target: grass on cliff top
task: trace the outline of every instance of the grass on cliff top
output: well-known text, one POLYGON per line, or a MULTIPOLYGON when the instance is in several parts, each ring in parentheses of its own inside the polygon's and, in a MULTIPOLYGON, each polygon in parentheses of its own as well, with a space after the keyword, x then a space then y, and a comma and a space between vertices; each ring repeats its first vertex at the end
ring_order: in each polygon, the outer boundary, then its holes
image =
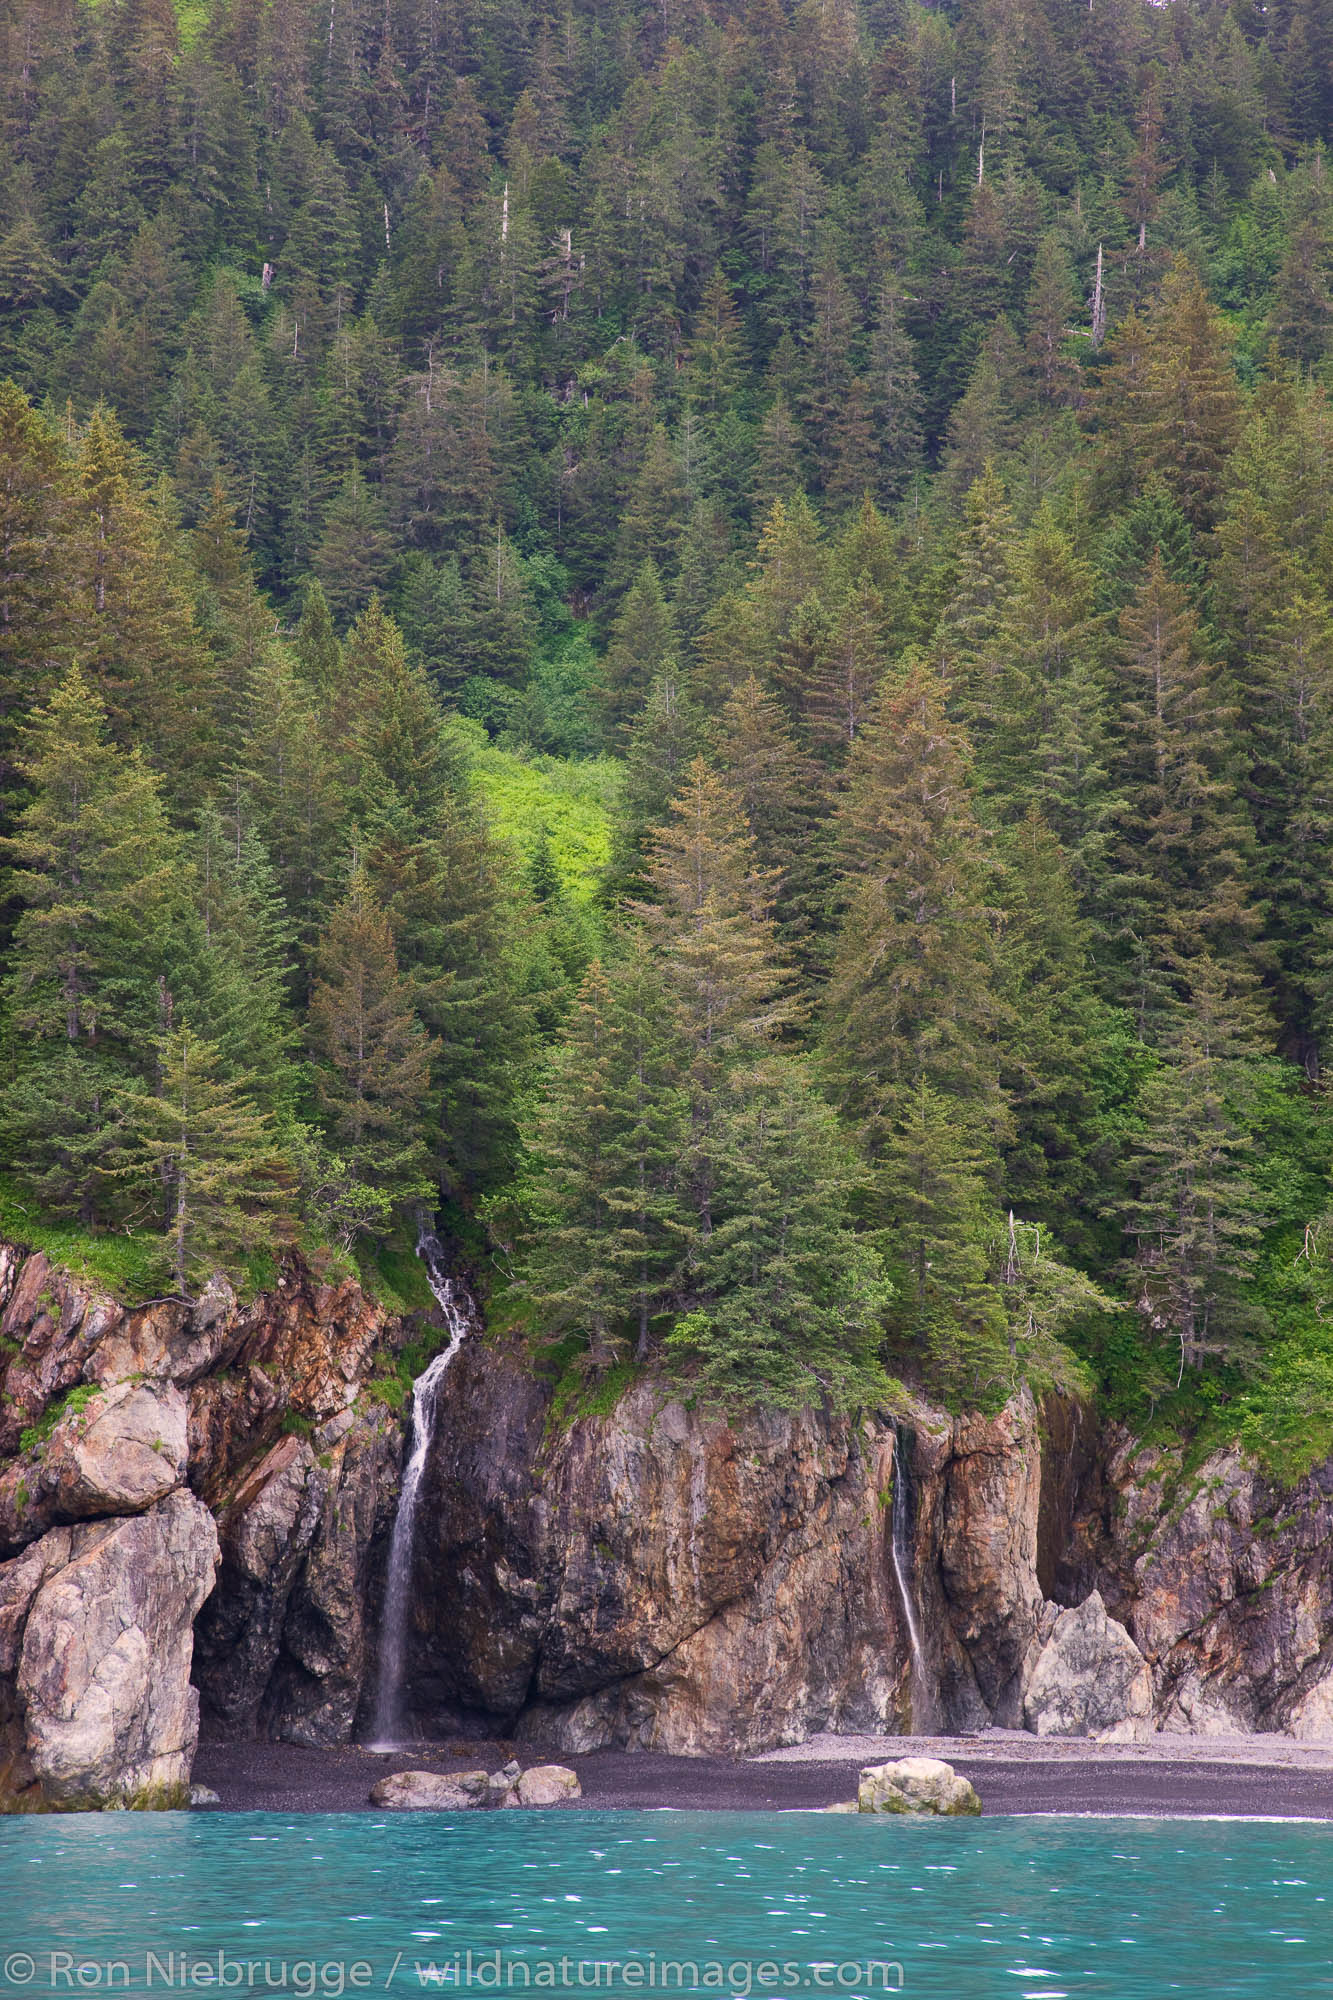
POLYGON ((51 1263, 70 1271, 71 1276, 130 1305, 161 1294, 168 1284, 164 1238, 151 1231, 92 1233, 72 1223, 48 1219, 10 1176, 0 1176, 0 1234, 8 1240, 43 1252, 51 1263))
POLYGON ((354 1254, 358 1279, 365 1293, 391 1313, 402 1314, 430 1309, 435 1301, 424 1266, 415 1251, 415 1245, 404 1232, 399 1232, 385 1241, 359 1241, 354 1254))

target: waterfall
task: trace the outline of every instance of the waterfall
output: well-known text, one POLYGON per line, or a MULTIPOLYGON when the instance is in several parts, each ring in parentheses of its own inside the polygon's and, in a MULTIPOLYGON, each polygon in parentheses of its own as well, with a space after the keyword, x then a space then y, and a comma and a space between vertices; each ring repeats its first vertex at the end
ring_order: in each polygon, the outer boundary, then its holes
POLYGON ((444 1375, 470 1329, 470 1318, 445 1271, 442 1246, 423 1220, 418 1231, 417 1251, 449 1332, 449 1341, 414 1382, 409 1446, 390 1543, 380 1637, 374 1744, 376 1748, 393 1748, 403 1729, 401 1712, 418 1499, 434 1429, 436 1410, 444 1375))
POLYGON ((891 1561, 907 1628, 911 1655, 911 1729, 915 1733, 928 1727, 933 1709, 911 1580, 911 1500, 906 1458, 905 1432, 895 1424, 891 1526, 891 1561))

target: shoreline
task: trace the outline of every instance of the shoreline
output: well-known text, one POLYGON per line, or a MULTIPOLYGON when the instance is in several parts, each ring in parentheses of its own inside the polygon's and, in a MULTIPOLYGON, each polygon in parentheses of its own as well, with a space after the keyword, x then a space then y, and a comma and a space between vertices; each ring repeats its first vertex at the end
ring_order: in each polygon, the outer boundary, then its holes
POLYGON ((217 1791, 224 1812, 373 1812, 367 1795, 375 1780, 394 1770, 423 1769, 441 1773, 501 1765, 513 1754, 525 1765, 557 1760, 578 1772, 584 1796, 559 1810, 814 1811, 854 1796, 861 1765, 909 1755, 941 1756, 975 1784, 986 1812, 1000 1814, 1303 1819, 1333 1821, 1333 1743, 1308 1744, 1275 1737, 1159 1738, 1140 1743, 1099 1744, 992 1731, 981 1737, 923 1738, 817 1737, 810 1742, 745 1758, 671 1756, 649 1751, 601 1750, 577 1756, 497 1739, 449 1739, 386 1753, 352 1745, 323 1749, 260 1741, 200 1744, 193 1779, 217 1791))

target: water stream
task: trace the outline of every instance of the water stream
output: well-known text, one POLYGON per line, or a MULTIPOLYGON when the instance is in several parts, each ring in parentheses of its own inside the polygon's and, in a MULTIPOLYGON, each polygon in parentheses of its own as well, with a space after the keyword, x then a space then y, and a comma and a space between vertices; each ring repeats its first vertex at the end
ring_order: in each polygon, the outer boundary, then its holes
POLYGON ((433 1434, 442 1380, 471 1328, 470 1314, 445 1271, 443 1249, 433 1231, 423 1222, 418 1232, 417 1253, 425 1267, 429 1283, 449 1331, 449 1341, 414 1382, 409 1446, 390 1543, 381 1628, 373 1748, 392 1748, 400 1741, 403 1729, 402 1702, 418 1500, 433 1434))
POLYGON ((913 1733, 924 1733, 932 1727, 933 1718, 926 1664, 911 1581, 911 1498, 907 1464, 906 1433, 895 1425, 891 1526, 891 1561, 907 1628, 911 1655, 910 1720, 913 1733))

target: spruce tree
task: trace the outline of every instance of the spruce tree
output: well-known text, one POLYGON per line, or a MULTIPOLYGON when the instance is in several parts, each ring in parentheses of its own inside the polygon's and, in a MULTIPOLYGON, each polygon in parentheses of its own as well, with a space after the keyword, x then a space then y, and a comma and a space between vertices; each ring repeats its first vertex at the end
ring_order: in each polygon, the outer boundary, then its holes
POLYGON ((46 1208, 92 1220, 102 1211, 105 1186, 99 1174, 113 1138, 113 1098, 126 1080, 147 1070, 160 1024, 161 990, 169 935, 186 893, 178 845, 166 823, 156 779, 137 755, 126 755, 107 742, 105 713, 80 669, 72 668, 26 730, 17 765, 31 793, 5 846, 11 892, 20 902, 5 984, 5 1010, 15 1069, 3 1116, 8 1147, 46 1208))
POLYGON ((898 1324, 916 1337, 928 1337, 938 1363, 986 1317, 984 1220, 1001 1178, 997 1146, 1009 1131, 1008 1112, 1000 1088, 997 1040, 1009 1025, 991 936, 990 863, 972 805, 965 742, 944 715, 938 679, 914 665, 901 687, 886 689, 850 767, 848 796, 838 826, 844 910, 823 1015, 823 1065, 831 1092, 860 1140, 871 1169, 865 1204, 869 1217, 889 1231, 888 1245, 904 1286, 898 1324))
POLYGON ((957 557, 955 586, 940 622, 937 640, 948 678, 950 711, 965 727, 984 769, 989 767, 995 738, 1007 717, 1008 679, 1008 650, 1004 642, 1004 612, 1013 588, 1017 549, 1013 517, 993 462, 987 461, 983 473, 968 489, 957 557))
POLYGON ((574 1330, 586 1339, 590 1366, 603 1368, 614 1357, 624 1329, 632 1327, 635 1354, 646 1357, 652 1323, 667 1308, 688 1247, 689 1219, 678 1184, 678 1165, 688 1142, 689 1104, 682 1082, 682 1052, 660 972, 651 961, 640 933, 631 930, 623 959, 607 969, 598 961, 589 969, 561 1043, 551 1059, 527 1141, 526 1229, 519 1279, 552 1337, 574 1330))
POLYGON ((144 750, 174 798, 187 798, 193 781, 215 767, 215 730, 208 658, 189 593, 189 574, 146 490, 142 471, 112 414, 99 404, 77 446, 70 554, 79 618, 77 652, 81 666, 107 708, 112 732, 119 744, 144 750))
POLYGON ((608 740, 617 744, 626 740, 630 726, 642 708, 650 688, 659 675, 673 671, 679 659, 680 641, 671 612, 666 603, 656 567, 650 560, 643 563, 621 603, 602 664, 601 681, 608 740))
POLYGON ((849 769, 847 796, 836 827, 844 914, 836 945, 826 1013, 825 1051, 837 1098, 860 1132, 873 1161, 923 1078, 938 1092, 973 1104, 992 1129, 1002 1123, 996 1080, 995 1036, 1002 1012, 995 990, 989 890, 990 863, 973 805, 965 739, 944 714, 938 680, 927 669, 913 664, 901 686, 887 686, 849 769))
POLYGON ((1103 870, 1113 796, 1105 744, 1107 732, 1106 633, 1094 610, 1094 575, 1044 507, 1015 552, 1013 585, 1002 615, 998 649, 1004 661, 1001 677, 1004 694, 983 772, 1000 810, 1010 818, 1028 810, 1038 811, 1066 849, 1080 893, 1089 897, 1103 870))
POLYGON ((1117 751, 1113 775, 1119 800, 1104 907, 1098 914, 1111 941, 1113 989, 1133 1011, 1142 1035, 1150 1039, 1157 1014, 1188 981, 1188 962, 1208 950, 1247 963, 1258 926, 1251 889, 1253 835, 1231 783, 1233 702, 1203 642, 1196 616, 1154 552, 1144 584, 1122 614, 1116 671, 1117 751))
POLYGON ((317 977, 309 1007, 309 1036, 317 1092, 332 1142, 347 1161, 355 1178, 389 1195, 398 1207, 429 1198, 431 1190, 430 1162, 423 1131, 434 1048, 415 1014, 410 987, 399 971, 390 924, 375 903, 364 873, 355 871, 347 893, 330 917, 317 954, 317 977))
POLYGON ((713 725, 714 762, 743 814, 759 866, 774 882, 774 912, 781 940, 807 965, 820 950, 816 936, 828 914, 821 876, 829 856, 825 829, 828 806, 815 764, 799 748, 787 726, 781 704, 752 676, 737 688, 713 725))
POLYGON ((1129 1165, 1132 1187, 1125 1225, 1138 1246, 1133 1268, 1136 1303, 1143 1318, 1177 1344, 1180 1373, 1217 1354, 1253 1360, 1254 1343, 1265 1333, 1264 1317, 1247 1293, 1266 1213, 1253 1173, 1253 1119, 1257 1080, 1252 1001, 1246 985, 1210 956, 1194 962, 1188 1001, 1172 1007, 1160 1033, 1161 1063, 1144 1088, 1140 1103, 1142 1123, 1129 1165))
POLYGON ((803 1061, 775 1051, 732 1070, 717 1098, 707 1137, 711 1225, 697 1241, 691 1271, 692 1306, 668 1334, 668 1347, 690 1367, 692 1383, 709 1398, 793 1407, 824 1399, 842 1407, 878 1395, 882 1378, 877 1362, 882 1312, 889 1295, 876 1250, 851 1224, 851 1201, 862 1173, 829 1105, 821 1098, 803 1061))
POLYGON ((67 579, 70 496, 70 468, 55 436, 13 382, 0 382, 0 774, 14 752, 14 729, 22 711, 44 697, 74 632, 67 579))
POLYGON ((117 1099, 117 1179, 139 1198, 142 1210, 162 1223, 169 1237, 172 1273, 177 1293, 188 1298, 192 1282, 219 1267, 232 1270, 283 1227, 286 1170, 275 1139, 271 1113, 254 1109, 255 1078, 231 1074, 217 1046, 199 1037, 184 1022, 168 1031, 158 1047, 156 1088, 124 1088, 117 1099))
POLYGON ((317 579, 311 579, 304 591, 300 617, 292 643, 292 651, 297 669, 315 699, 327 698, 338 685, 340 677, 341 653, 325 592, 317 579))

